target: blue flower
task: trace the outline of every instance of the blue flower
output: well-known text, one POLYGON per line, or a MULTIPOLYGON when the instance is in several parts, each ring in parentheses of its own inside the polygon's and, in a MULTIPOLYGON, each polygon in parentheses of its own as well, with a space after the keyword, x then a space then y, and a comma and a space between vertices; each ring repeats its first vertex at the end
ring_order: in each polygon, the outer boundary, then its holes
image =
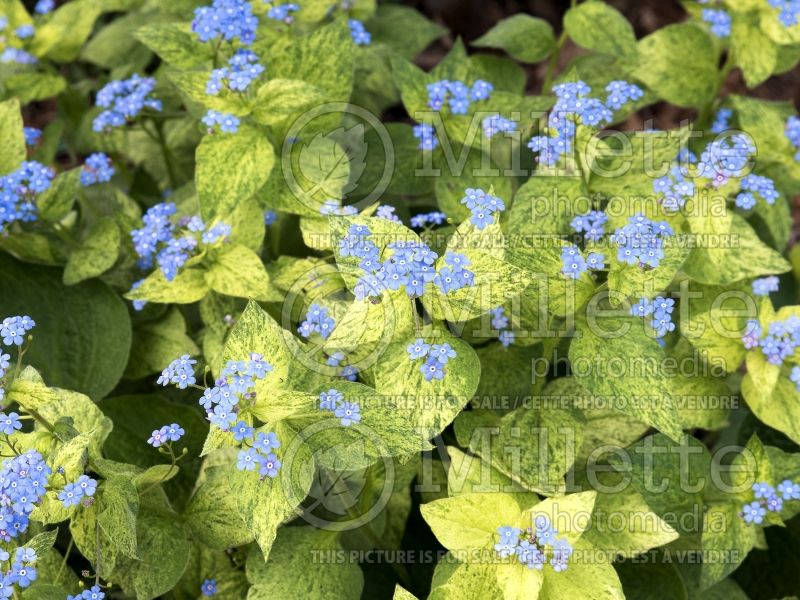
POLYGON ((380 205, 377 209, 375 215, 377 218, 381 218, 395 222, 399 223, 401 222, 400 218, 395 215, 395 207, 387 205, 380 205))
POLYGON ((290 13, 296 12, 300 10, 300 6, 294 3, 272 6, 267 13, 267 17, 273 20, 282 21, 287 24, 291 24, 294 20, 294 16, 290 13))
POLYGON ((765 482, 758 482, 752 485, 752 490, 756 499, 765 499, 775 494, 775 491, 772 486, 771 486, 765 482))
POLYGON ((349 19, 348 23, 350 28, 351 36, 355 44, 361 46, 371 44, 371 34, 365 29, 364 25, 361 21, 354 19, 349 19))
POLYGON ((83 491, 73 483, 67 483, 58 495, 58 500, 62 502, 62 505, 66 508, 80 504, 80 502, 83 496, 83 491))
POLYGON ((205 579, 201 586, 201 592, 203 596, 209 597, 214 596, 217 592, 217 583, 215 579, 205 579))
POLYGON ((520 563, 524 564, 530 569, 542 570, 546 561, 546 557, 539 547, 527 540, 523 540, 516 548, 516 556, 520 563))
POLYGON ((181 437, 185 434, 185 430, 177 423, 172 423, 171 425, 167 425, 162 428, 166 433, 166 440, 170 442, 174 442, 179 441, 181 437))
POLYGON ((327 339, 335 327, 335 321, 332 317, 328 316, 328 309, 315 303, 310 306, 304 319, 299 326, 298 331, 303 337, 309 338, 315 332, 319 334, 323 339, 327 339))
POLYGON ((20 39, 27 39, 35 35, 35 27, 31 24, 23 24, 18 27, 15 31, 16 36, 20 39))
POLYGON ((724 38, 730 36, 731 32, 731 17, 725 10, 717 9, 702 9, 702 19, 707 23, 711 25, 710 29, 713 35, 720 38, 724 38))
POLYGON ((282 445, 274 432, 257 432, 253 447, 265 454, 269 453, 273 450, 278 448, 282 445))
POLYGON ((418 148, 421 150, 431 151, 437 147, 439 142, 433 125, 425 123, 422 123, 414 126, 412 130, 413 136, 420 141, 418 148))
POLYGON ((607 215, 601 211, 591 211, 585 215, 577 216, 571 221, 571 226, 574 231, 578 233, 583 232, 586 240, 593 241, 597 241, 605 234, 604 225, 608 220, 607 215))
POLYGON ((146 442, 155 448, 157 448, 168 442, 165 438, 166 438, 165 433, 162 429, 157 429, 152 431, 151 436, 146 442))
POLYGON ((760 278, 753 281, 752 285, 753 293, 760 296, 767 296, 772 292, 777 292, 779 287, 779 279, 775 276, 767 276, 769 277, 760 278))
POLYGON ((230 42, 238 38, 243 45, 250 45, 254 41, 256 30, 258 26, 258 19, 253 13, 250 3, 246 0, 214 0, 210 6, 195 8, 192 29, 202 42, 208 42, 220 36, 226 41, 230 42))
POLYGON ((16 316, 5 318, 0 325, 0 337, 2 337, 4 344, 21 346, 24 341, 24 334, 29 331, 35 326, 35 322, 29 316, 16 316))
POLYGON ((83 600, 103 600, 105 597, 105 593, 101 591, 100 586, 94 585, 88 590, 83 591, 80 597, 83 600))
POLYGON ((221 131, 228 133, 236 133, 240 124, 240 120, 234 115, 209 109, 201 120, 208 128, 210 132, 214 130, 215 126, 219 126, 221 131))
POLYGON ((757 501, 746 504, 743 508, 743 518, 748 524, 752 523, 757 525, 763 523, 763 518, 766 514, 766 509, 757 501))
POLYGON ((436 360, 443 365, 447 363, 451 358, 455 358, 457 354, 453 348, 448 343, 436 344, 431 347, 428 353, 428 360, 436 360))
POLYGON ((345 426, 348 426, 361 421, 360 406, 358 403, 352 403, 344 401, 334 410, 334 416, 340 419, 340 423, 345 426))
POLYGON ((493 115, 483 119, 482 124, 483 131, 486 138, 492 138, 499 133, 508 133, 516 131, 517 125, 515 121, 503 117, 499 115, 493 115))
POLYGON ((340 376, 344 378, 349 381, 356 381, 359 372, 356 366, 349 365, 344 367, 341 371, 340 376))
POLYGON ((55 7, 55 0, 38 0, 36 4, 34 9, 36 13, 42 15, 50 13, 55 7))
POLYGON ((611 109, 618 110, 626 103, 632 101, 636 101, 640 99, 644 96, 643 90, 634 84, 629 83, 621 80, 617 80, 609 83, 606 87, 608 94, 606 101, 606 105, 611 109))
POLYGON ((605 267, 605 258, 603 254, 595 252, 590 252, 585 261, 587 266, 591 270, 603 270, 605 267))
POLYGON ((253 435, 254 429, 243 421, 239 421, 232 427, 231 431, 233 432, 234 439, 238 442, 251 439, 253 435))
POLYGON ((477 229, 482 230, 487 226, 495 222, 493 213, 505 210, 505 206, 502 200, 497 197, 487 193, 481 189, 476 189, 468 188, 460 202, 466 206, 471 211, 472 215, 470 221, 477 229))
POLYGON ((94 479, 89 477, 86 475, 81 475, 75 483, 76 487, 82 491, 83 495, 89 497, 93 496, 96 490, 98 482, 94 479))
POLYGON ((276 211, 272 210, 266 210, 264 213, 264 223, 266 226, 270 226, 274 224, 278 219, 278 215, 276 211))
POLYGON ((438 380, 442 380, 445 374, 443 363, 439 362, 436 357, 429 357, 420 368, 420 372, 423 374, 426 381, 430 381, 434 379, 438 380))
POLYGON ((574 279, 578 279, 582 273, 586 272, 588 267, 578 248, 572 244, 563 248, 561 253, 562 267, 561 273, 566 276, 574 279))
POLYGON ((787 138, 798 151, 795 155, 795 160, 800 162, 800 116, 792 115, 787 120, 785 131, 785 134, 787 138))
POLYGON ((97 183, 107 182, 110 181, 115 172, 110 158, 104 153, 98 152, 90 155, 86 160, 80 174, 80 181, 83 186, 88 186, 97 183))
POLYGON ((17 413, 13 412, 7 415, 0 412, 0 431, 5 435, 12 435, 17 430, 21 429, 22 424, 17 413))
POLYGON ((35 146, 41 138, 42 132, 40 129, 32 127, 24 127, 23 130, 26 146, 35 146))
POLYGON ((176 385, 179 389, 186 389, 188 386, 196 383, 193 367, 198 361, 190 358, 189 354, 183 354, 180 358, 173 360, 167 368, 163 370, 157 381, 158 384, 165 386, 172 384, 176 385))
POLYGON ((96 105, 105 109, 93 120, 93 131, 98 132, 108 131, 116 127, 123 126, 129 121, 135 119, 145 107, 155 111, 162 111, 162 101, 148 97, 154 89, 156 84, 155 78, 144 78, 136 73, 128 79, 113 81, 104 86, 98 93, 96 99, 96 105))
POLYGON ((515 527, 504 526, 497 528, 497 531, 500 536, 500 541, 493 546, 495 550, 501 558, 506 558, 515 554, 516 552, 516 547, 519 542, 519 538, 521 531, 520 529, 515 527))
POLYGON ((331 388, 326 392, 321 392, 319 395, 319 408, 322 410, 328 410, 333 411, 340 403, 344 401, 344 397, 342 393, 335 389, 331 388))
POLYGON ((778 484, 777 489, 778 492, 784 500, 796 500, 800 499, 800 485, 787 479, 778 484))
POLYGON ((780 512, 783 506, 783 502, 782 498, 776 495, 772 495, 766 499, 766 507, 768 511, 773 512, 780 512))
POLYGON ((714 120, 710 129, 711 133, 718 134, 722 133, 730 128, 730 120, 733 115, 732 109, 726 108, 720 108, 715 115, 714 120))
POLYGON ((509 330, 505 330, 500 332, 498 338, 500 342, 504 348, 508 348, 515 340, 515 335, 513 331, 509 330))
POLYGON ((410 359, 414 360, 426 357, 431 348, 430 344, 426 344, 422 338, 417 338, 416 341, 408 345, 407 350, 410 359))
POLYGON ((225 88, 238 92, 243 92, 265 71, 265 67, 258 63, 259 58, 254 52, 244 49, 238 49, 225 67, 213 69, 206 85, 206 94, 211 95, 217 95, 225 88))
POLYGON ((16 584, 23 588, 29 587, 37 578, 37 572, 35 568, 31 566, 16 562, 12 566, 10 576, 12 580, 14 580, 16 584))
POLYGON ((28 564, 37 561, 37 556, 36 552, 33 548, 21 547, 16 549, 15 558, 16 562, 28 564))
POLYGON ((247 471, 255 470, 259 463, 259 453, 254 447, 246 450, 240 450, 237 459, 237 469, 247 471))
POLYGON ((637 265, 642 268, 646 267, 656 268, 664 257, 663 246, 663 237, 674 235, 673 231, 666 221, 654 222, 639 213, 629 218, 629 223, 625 226, 616 230, 612 237, 612 241, 618 245, 617 260, 632 265, 637 265))
POLYGON ((262 476, 266 476, 272 478, 276 477, 282 464, 281 462, 274 453, 270 453, 265 456, 259 456, 259 474, 262 476))

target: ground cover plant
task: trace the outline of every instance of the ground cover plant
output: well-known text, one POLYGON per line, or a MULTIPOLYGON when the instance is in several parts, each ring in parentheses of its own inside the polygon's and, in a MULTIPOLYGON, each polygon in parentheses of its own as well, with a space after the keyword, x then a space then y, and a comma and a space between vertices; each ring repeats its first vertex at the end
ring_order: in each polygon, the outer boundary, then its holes
MULTIPOLYGON (((768 82, 795 82, 800 54, 800 3, 796 0, 710 0, 673 3, 674 19, 648 28, 622 14, 623 4, 592 0, 502 13, 467 40, 451 32, 430 5, 322 0, 287 3, 239 0, 0 0, 0 597, 29 600, 154 598, 291 599, 766 599, 792 597, 800 590, 800 254, 793 229, 792 202, 800 193, 800 120, 792 103, 768 97, 768 82)), ((466 1, 456 9, 478 24, 486 15, 466 1)))

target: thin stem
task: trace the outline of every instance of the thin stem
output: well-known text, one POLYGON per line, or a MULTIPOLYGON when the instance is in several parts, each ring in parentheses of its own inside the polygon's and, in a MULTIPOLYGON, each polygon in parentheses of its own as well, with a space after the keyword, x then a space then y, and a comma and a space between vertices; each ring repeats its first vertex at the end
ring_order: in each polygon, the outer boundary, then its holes
POLYGON ((177 180, 170 155, 169 149, 167 145, 163 130, 163 123, 158 121, 154 121, 158 136, 158 140, 161 147, 171 187, 174 190, 177 186, 177 180))
POLYGON ((74 542, 74 538, 70 537, 70 540, 59 568, 55 577, 55 582, 58 583, 61 575, 66 565, 68 558, 73 546, 74 542))

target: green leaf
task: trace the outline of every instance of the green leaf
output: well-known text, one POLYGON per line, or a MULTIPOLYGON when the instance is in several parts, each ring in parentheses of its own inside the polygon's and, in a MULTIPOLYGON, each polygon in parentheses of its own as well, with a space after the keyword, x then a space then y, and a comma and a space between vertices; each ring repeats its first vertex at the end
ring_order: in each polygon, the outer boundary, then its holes
POLYGON ((150 23, 134 31, 134 36, 167 63, 181 69, 190 69, 209 62, 211 58, 208 52, 209 44, 202 44, 187 24, 171 23, 150 23))
POLYGON ((159 372, 168 366, 171 361, 184 354, 195 356, 200 353, 199 349, 186 332, 186 322, 180 310, 176 307, 170 307, 166 314, 157 320, 135 325, 133 331, 133 339, 130 358, 125 373, 126 378, 136 379, 159 372))
POLYGON ((375 43, 384 44, 405 58, 411 60, 436 39, 446 33, 446 29, 431 21, 413 8, 401 5, 387 4, 382 4, 377 7, 376 14, 365 24, 375 43))
POLYGON ((40 557, 44 555, 53 548, 58 534, 58 529, 53 529, 36 535, 31 538, 26 542, 25 547, 33 549, 38 557, 40 557))
MULTIPOLYGON (((325 97, 322 91, 312 83, 296 79, 271 79, 262 85, 256 93, 253 108, 252 117, 256 122, 273 127, 287 127, 301 114, 325 101, 325 97)), ((279 134, 278 139, 284 139, 279 134)))
POLYGON ((25 355, 25 362, 46 372, 48 384, 81 391, 98 400, 110 392, 119 380, 127 363, 131 337, 130 322, 126 306, 110 288, 97 279, 66 287, 61 283, 61 272, 56 269, 21 264, 7 256, 0 256, 0 275, 5 283, 0 288, 0 314, 10 315, 27 314, 36 321, 37 327, 32 331, 35 341, 25 355))
POLYGON ((64 270, 63 279, 65 285, 73 285, 82 281, 101 275, 112 267, 116 262, 120 245, 121 236, 119 228, 113 219, 106 218, 99 221, 88 231, 86 236, 70 255, 64 270))
POLYGON ((229 481, 232 465, 213 466, 203 471, 202 478, 187 505, 184 517, 193 536, 201 543, 211 548, 222 550, 242 545, 252 541, 253 537, 238 512, 235 497, 230 494, 230 485, 229 481))
POLYGON ((707 509, 705 517, 709 522, 714 522, 716 526, 705 529, 702 536, 702 547, 704 554, 713 558, 703 561, 701 580, 701 588, 705 589, 722 580, 737 568, 755 544, 756 538, 756 529, 752 524, 747 524, 739 514, 742 505, 735 502, 711 503, 707 509), (730 552, 730 556, 738 556, 736 560, 725 558, 730 552))
POLYGON ((0 136, 4 141, 4 150, 0 159, 0 174, 7 174, 19 167, 20 163, 26 159, 27 154, 23 130, 23 122, 20 110, 20 104, 17 99, 0 102, 0 136))
POLYGON ((542 19, 523 14, 519 14, 507 18, 500 21, 485 34, 473 42, 472 46, 502 49, 521 62, 535 63, 547 57, 555 48, 556 43, 552 27, 549 23, 542 19))
POLYGON ((207 222, 222 220, 233 211, 240 200, 251 197, 266 183, 274 164, 275 158, 273 148, 264 133, 253 127, 242 125, 235 134, 218 133, 204 137, 196 152, 197 171, 195 176, 200 205, 201 215, 207 222))
POLYGON ((124 296, 131 300, 144 300, 150 302, 163 303, 190 304, 198 301, 205 297, 209 290, 205 278, 204 271, 194 268, 185 268, 171 281, 167 281, 160 269, 156 269, 147 277, 143 281, 140 286, 127 292, 124 296))
POLYGON ((105 535, 107 542, 112 544, 121 555, 137 559, 137 542, 136 533, 139 504, 138 494, 132 481, 121 477, 115 477, 106 481, 97 502, 98 509, 97 522, 101 531, 105 535))
POLYGON ((718 76, 716 62, 717 53, 712 40, 705 31, 691 24, 675 24, 661 28, 638 42, 639 63, 635 76, 646 84, 652 91, 665 100, 682 107, 696 107, 711 101, 717 89, 718 76))
POLYGON ((5 95, 9 97, 15 97, 20 103, 24 105, 34 101, 44 100, 58 95, 68 87, 65 79, 59 75, 39 72, 24 72, 13 74, 4 80, 5 95))
POLYGON ((474 350, 467 343, 444 332, 437 332, 433 335, 422 333, 389 345, 375 368, 375 388, 379 393, 407 399, 404 414, 408 421, 416 426, 423 437, 430 438, 438 434, 454 419, 476 390, 480 376, 480 363, 474 350), (448 361, 443 380, 426 381, 420 369, 424 361, 410 361, 406 348, 418 337, 422 337, 428 343, 449 343, 458 355, 448 361))
POLYGON ((281 528, 267 563, 258 548, 254 547, 247 557, 246 571, 251 587, 248 594, 248 600, 271 600, 277 598, 304 598, 310 600, 348 600, 360 597, 364 582, 364 577, 357 563, 351 562, 340 564, 315 560, 316 555, 334 554, 344 551, 337 538, 337 533, 307 526, 281 528))
POLYGON ((769 78, 776 69, 778 53, 778 47, 761 29, 758 23, 744 18, 734 18, 732 23, 731 42, 731 50, 737 66, 741 69, 748 87, 754 88, 769 78))
POLYGON ((716 285, 728 285, 746 279, 750 279, 766 275, 786 272, 791 270, 791 266, 779 253, 763 243, 750 225, 739 215, 733 213, 729 240, 735 240, 736 246, 733 252, 729 246, 732 242, 720 242, 693 249, 684 266, 684 271, 692 278, 702 283, 716 285))
POLYGON ((209 269, 205 274, 205 281, 211 289, 221 294, 259 300, 267 300, 271 297, 268 292, 269 288, 269 278, 260 257, 255 252, 244 246, 235 244, 225 246, 217 252, 209 269))
POLYGON ((635 63, 637 56, 636 40, 632 26, 623 14, 604 2, 585 2, 568 10, 564 17, 564 26, 567 33, 577 45, 587 49, 610 55, 631 63, 635 63))
POLYGON ((42 219, 53 222, 57 222, 64 218, 71 210, 81 188, 80 179, 81 169, 77 168, 61 173, 54 178, 49 189, 40 195, 37 200, 37 208, 42 219))
POLYGON ((94 436, 94 432, 87 432, 76 436, 66 441, 62 441, 49 459, 54 471, 63 469, 68 481, 75 481, 84 472, 88 447, 94 436))
POLYGON ((31 52, 37 56, 43 56, 58 62, 67 62, 75 59, 78 55, 82 46, 91 33, 95 20, 105 11, 102 3, 92 0, 75 0, 57 8, 42 26, 37 26, 36 34, 31 43, 31 52))
POLYGON ((655 427, 676 441, 681 438, 680 420, 673 400, 671 382, 667 372, 663 370, 664 354, 656 340, 646 334, 642 320, 632 317, 618 317, 604 316, 601 326, 597 320, 590 326, 587 320, 581 318, 577 324, 578 336, 573 339, 569 349, 569 357, 576 380, 592 394, 617 399, 619 403, 615 408, 655 427), (615 365, 620 369, 617 375, 611 375, 610 370, 615 365))

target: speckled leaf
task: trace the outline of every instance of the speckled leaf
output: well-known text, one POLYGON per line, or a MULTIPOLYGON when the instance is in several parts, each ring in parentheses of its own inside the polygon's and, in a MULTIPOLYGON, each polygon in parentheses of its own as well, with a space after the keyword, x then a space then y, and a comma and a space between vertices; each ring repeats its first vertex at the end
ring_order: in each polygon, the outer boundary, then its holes
POLYGON ((0 162, 0 174, 5 175, 16 169, 27 156, 25 140, 23 133, 23 122, 20 110, 20 104, 18 100, 12 99, 0 103, 0 139, 4 140, 4 148, 0 162))
POLYGON ((91 278, 101 275, 113 266, 117 260, 121 236, 119 228, 114 220, 106 218, 99 221, 89 230, 86 236, 72 252, 69 257, 64 270, 63 279, 65 285, 72 285, 91 278))
POLYGON ((205 281, 211 289, 221 294, 245 298, 253 298, 257 300, 268 300, 269 278, 260 257, 253 251, 243 245, 227 245, 217 252, 209 269, 205 274, 205 281))
POLYGON ((584 48, 617 57, 628 62, 635 62, 637 57, 636 39, 631 25, 622 13, 604 2, 586 2, 572 8, 564 15, 564 26, 566 31, 575 43, 584 48))
POLYGON ((160 269, 156 269, 143 281, 139 287, 128 292, 125 297, 131 300, 145 300, 149 302, 172 304, 189 304, 199 301, 208 293, 209 289, 205 280, 203 271, 196 268, 185 268, 171 281, 167 281, 160 269))
POLYGON ((555 38, 552 27, 547 21, 524 14, 517 14, 500 21, 486 33, 471 44, 475 46, 502 49, 521 62, 535 63, 547 57, 555 47, 555 38))

